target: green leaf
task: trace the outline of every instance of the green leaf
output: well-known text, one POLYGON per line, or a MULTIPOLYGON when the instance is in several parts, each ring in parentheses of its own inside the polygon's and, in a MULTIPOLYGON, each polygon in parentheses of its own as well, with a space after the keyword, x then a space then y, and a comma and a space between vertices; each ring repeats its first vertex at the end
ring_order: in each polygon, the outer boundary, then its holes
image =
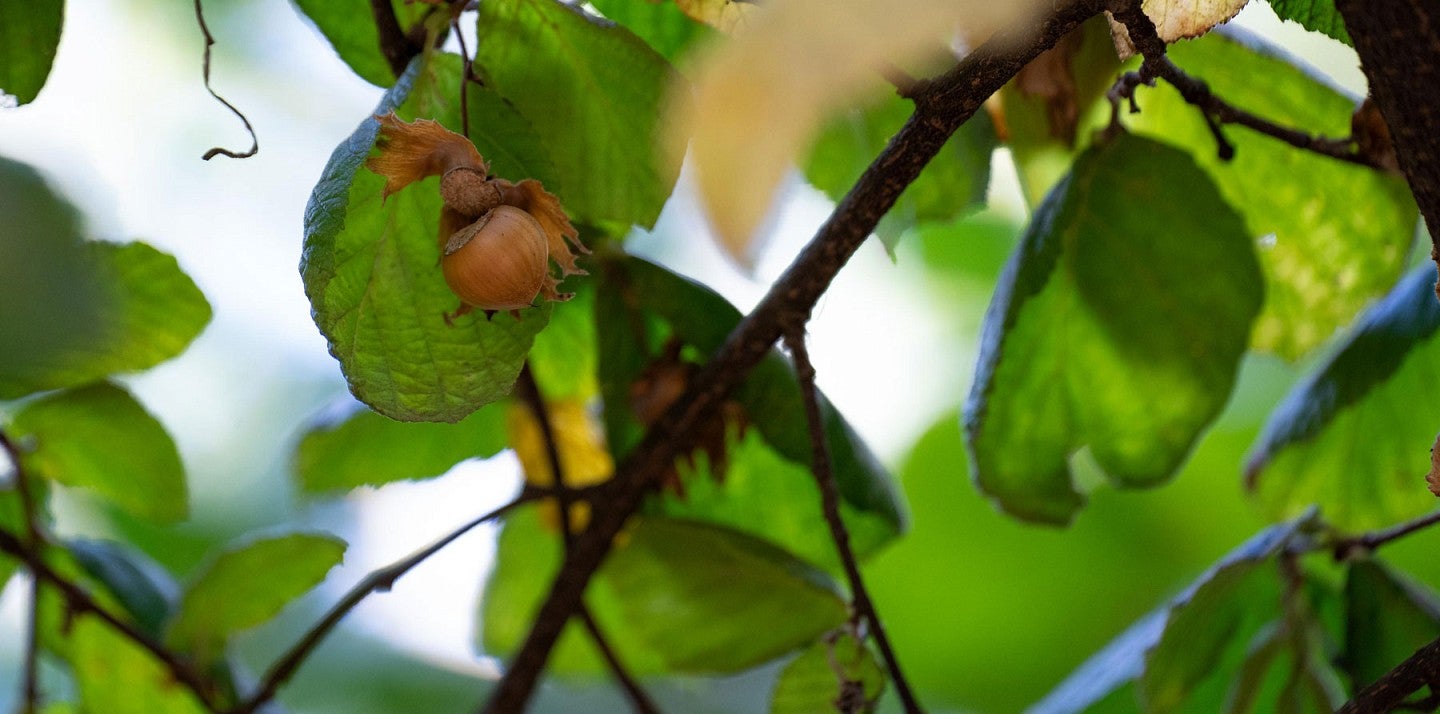
MULTIPOLYGON (((686 502, 665 506, 680 515, 717 521, 772 539, 796 553, 825 554, 823 563, 834 557, 827 533, 814 518, 818 498, 809 469, 811 449, 798 383, 790 364, 773 351, 754 369, 734 395, 750 425, 781 458, 802 469, 787 468, 783 462, 753 449, 740 453, 731 466, 738 478, 721 489, 698 485, 686 502), (774 464, 787 473, 767 473, 766 464, 774 464)), ((662 324, 675 337, 707 357, 719 348, 742 315, 715 291, 641 259, 604 260, 597 301, 601 384, 609 445, 616 457, 622 459, 644 433, 630 407, 630 390, 658 347, 662 324)), ((820 395, 834 470, 846 515, 857 535, 856 551, 867 552, 902 530, 904 519, 894 481, 834 407, 820 395)))
POLYGON ((1268 0, 1271 7, 1281 19, 1293 21, 1312 31, 1319 32, 1348 45, 1353 45, 1340 14, 1336 9, 1333 0, 1268 0))
POLYGON ((1266 528, 1224 556, 1173 600, 1143 617, 1099 652, 1089 658, 1049 694, 1026 711, 1030 714, 1065 714, 1086 711, 1144 674, 1146 681, 1144 695, 1154 701, 1184 699, 1204 672, 1204 663, 1216 664, 1221 651, 1227 646, 1227 625, 1246 625, 1256 632, 1262 622, 1250 622, 1244 608, 1250 589, 1269 590, 1252 604, 1273 613, 1280 605, 1278 578, 1275 573, 1262 570, 1306 522, 1302 520, 1266 528), (1186 651, 1186 637, 1193 637, 1194 651, 1186 651))
POLYGON ((767 543, 732 530, 701 523, 651 517, 642 519, 610 555, 605 567, 605 580, 618 600, 628 626, 657 652, 673 672, 733 672, 752 667, 806 644, 845 621, 848 609, 828 576, 767 543))
POLYGON ((46 396, 27 404, 12 420, 13 435, 34 438, 34 448, 25 459, 30 472, 69 486, 84 488, 129 513, 158 521, 174 521, 184 518, 189 510, 184 470, 173 441, 159 422, 124 389, 109 383, 99 383, 46 396))
POLYGON ((481 409, 455 424, 397 422, 347 399, 317 416, 308 427, 296 450, 296 475, 303 491, 314 493, 381 485, 395 481, 424 479, 441 475, 459 462, 469 458, 488 458, 506 447, 506 438, 503 405, 495 404, 481 409))
POLYGON ((330 535, 297 533, 259 539, 227 548, 205 566, 187 587, 173 621, 169 624, 167 640, 173 647, 193 654, 198 661, 207 662, 219 656, 231 635, 264 623, 293 601, 319 584, 330 570, 341 562, 345 548, 345 542, 330 535))
POLYGON ((645 41, 654 50, 673 63, 688 55, 696 46, 705 42, 715 41, 717 34, 712 28, 693 19, 683 12, 675 2, 664 0, 657 2, 637 2, 633 0, 597 0, 591 4, 608 19, 618 23, 645 41))
POLYGON ((1440 405, 1414 396, 1440 387, 1440 343, 1435 332, 1440 325, 1440 307, 1433 290, 1435 269, 1418 266, 1391 293, 1362 316, 1334 354, 1291 391, 1270 416, 1247 461, 1246 482, 1257 500, 1272 514, 1296 513, 1317 503, 1327 522, 1347 531, 1378 527, 1420 514, 1435 502, 1422 480, 1430 465, 1427 447, 1434 441, 1434 423, 1440 420, 1440 405))
POLYGON ((164 625, 173 613, 177 586, 159 566, 146 560, 143 555, 116 542, 100 540, 73 539, 66 542, 66 548, 85 573, 103 585, 113 595, 120 606, 141 629, 157 639, 162 635, 164 625))
MULTIPOLYGON (((1131 131, 1183 147, 1213 179, 1223 197, 1244 218, 1246 234, 1256 243, 1266 282, 1266 302, 1252 336, 1253 348, 1293 360, 1321 344, 1394 283, 1403 270, 1414 238, 1417 211, 1407 185, 1400 177, 1323 157, 1240 127, 1225 127, 1225 135, 1236 150, 1231 162, 1218 158, 1215 140, 1201 112, 1185 102, 1176 90, 1162 82, 1156 89, 1141 88, 1136 96, 1140 114, 1122 113, 1122 121, 1131 131)), ((1256 38, 1227 27, 1192 41, 1176 43, 1168 55, 1178 66, 1207 83, 1215 95, 1271 121, 1329 137, 1347 137, 1357 100, 1336 90, 1290 58, 1256 38)), ((1072 149, 1044 135, 1041 121, 1022 122, 1017 109, 1007 104, 1011 143, 1023 174, 1056 177, 1053 167, 1067 162, 1072 149)), ((1099 95, 1081 109, 1082 124, 1077 136, 1083 146, 1109 119, 1109 104, 1099 95)), ((1087 86, 1114 81, 1115 65, 1092 62, 1076 69, 1091 74, 1077 80, 1087 86)), ((1087 43, 1104 42, 1087 35, 1087 43)))
MULTIPOLYGON (((368 117, 350 138, 336 148, 306 208, 302 273, 317 325, 325 335, 355 395, 378 412, 401 421, 457 421, 508 393, 536 333, 546 325, 552 306, 524 309, 519 320, 503 315, 489 321, 478 311, 447 325, 442 316, 460 304, 445 284, 437 265, 439 254, 436 239, 441 202, 435 178, 423 180, 382 202, 383 179, 361 166, 378 134, 378 121, 368 117)), ((418 59, 381 101, 374 114, 394 111, 403 118, 431 117, 453 130, 459 129, 459 113, 445 88, 452 86, 460 61, 451 54, 418 59)), ((502 170, 515 172, 515 177, 544 165, 544 157, 521 153, 532 148, 523 141, 493 147, 488 139, 526 134, 514 113, 481 113, 504 103, 475 102, 471 125, 488 127, 477 147, 502 170)))
POLYGON ((826 637, 804 651, 781 671, 771 698, 770 714, 809 714, 816 712, 841 710, 837 703, 847 694, 846 703, 858 694, 866 704, 860 711, 872 711, 885 686, 886 676, 871 650, 846 633, 833 638, 826 637))
POLYGON ((1340 662, 1355 690, 1368 686, 1440 634, 1440 602, 1434 593, 1402 577, 1379 561, 1366 559, 1351 562, 1345 584, 1346 626, 1344 649, 1340 662))
POLYGON ((64 12, 64 0, 39 0, 30 2, 0 2, 0 95, 7 94, 13 95, 21 106, 35 99, 47 80, 61 35, 64 12))
POLYGON ((484 39, 477 50, 476 67, 485 80, 532 122, 554 162, 564 192, 559 194, 569 212, 587 223, 608 220, 652 226, 678 175, 680 156, 657 154, 656 143, 663 100, 679 79, 666 60, 625 28, 596 20, 578 9, 550 0, 489 0, 481 4, 477 32, 484 39))
POLYGON ((1067 459, 1086 446, 1112 482, 1121 487, 1149 487, 1165 481, 1180 466, 1201 432, 1226 403, 1262 295, 1260 274, 1240 220, 1186 153, 1140 137, 1125 135, 1086 151, 1038 210, 1000 282, 986 318, 976 379, 965 408, 965 426, 978 486, 1010 514, 1032 521, 1065 524, 1085 501, 1073 485, 1067 459), (1164 221, 1167 230, 1156 232, 1156 221, 1164 221))
MULTIPOLYGON (((332 0, 293 0, 298 10, 311 21, 340 57, 358 76, 379 87, 388 87, 396 83, 396 78, 382 52, 376 22, 369 6, 359 2, 336 2, 332 0)), ((422 4, 392 0, 391 4, 402 31, 406 31, 425 17, 432 7, 422 4)))
POLYGON ((575 297, 561 309, 554 312, 550 324, 536 338, 530 354, 530 364, 541 391, 547 400, 556 401, 569 399, 586 400, 598 393, 597 375, 598 371, 597 335, 594 302, 594 279, 587 276, 572 276, 565 281, 565 289, 575 291, 575 297))
POLYGON ((181 353, 211 319, 211 308, 198 288, 179 268, 174 258, 142 242, 122 243, 90 242, 82 245, 82 259, 91 266, 101 290, 96 333, 83 340, 66 340, 41 363, 23 359, 20 365, 7 365, 7 372, 0 372, 0 400, 11 399, 38 391, 83 385, 113 374, 148 369, 181 353))
POLYGON ((112 714, 197 714, 207 711, 186 688, 176 683, 170 671, 152 655, 93 616, 79 616, 69 630, 68 642, 65 653, 79 691, 82 711, 112 714))
MULTIPOLYGON (((875 232, 891 252, 904 231, 918 224, 930 221, 949 222, 977 210, 984 205, 990 177, 991 155, 997 144, 995 129, 987 112, 979 112, 957 130, 881 220, 875 232)), ((838 202, 915 110, 911 101, 893 94, 866 109, 846 111, 833 119, 821 130, 804 170, 810 182, 838 202)))
POLYGON ((0 232, 0 253, 10 257, 0 263, 0 306, 0 343, 7 347, 0 351, 0 400, 20 395, 27 375, 44 375, 56 359, 96 341, 100 332, 100 313, 106 295, 81 236, 82 227, 79 215, 32 167, 0 157, 0 213, 13 228, 0 232))

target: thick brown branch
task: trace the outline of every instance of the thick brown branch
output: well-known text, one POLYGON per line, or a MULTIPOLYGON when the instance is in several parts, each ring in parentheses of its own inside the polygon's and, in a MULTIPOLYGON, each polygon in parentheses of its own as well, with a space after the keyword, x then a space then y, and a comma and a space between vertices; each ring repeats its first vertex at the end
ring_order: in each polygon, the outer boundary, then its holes
POLYGON ((1062 3, 1049 16, 1006 31, 973 52, 948 73, 916 89, 916 111, 856 183, 797 259, 702 369, 681 398, 656 423, 632 453, 617 469, 613 500, 597 501, 589 528, 577 538, 536 617, 532 629, 484 709, 497 714, 522 711, 566 622, 580 605, 585 587, 608 553, 612 541, 654 483, 693 440, 697 425, 703 422, 773 346, 785 324, 803 323, 816 301, 900 195, 958 127, 1030 60, 1105 6, 1101 0, 1074 0, 1062 3))
POLYGON ((816 373, 808 355, 802 324, 787 328, 784 341, 793 358, 804 405, 812 449, 812 469, 821 494, 823 514, 829 528, 848 581, 855 613, 864 619, 888 669, 890 676, 907 714, 916 714, 923 711, 904 674, 864 582, 848 533, 840 514, 840 495, 834 476, 822 413, 820 409, 815 382, 816 373))
POLYGON ((180 656, 132 624, 115 616, 97 602, 82 588, 57 572, 12 533, 0 528, 0 550, 20 560, 33 576, 57 590, 72 612, 93 615, 125 637, 152 654, 169 672, 174 679, 188 689, 211 712, 219 711, 214 699, 210 684, 193 670, 180 656))
POLYGON ((1357 694, 1339 710, 1336 714, 1379 714, 1398 710, 1409 696, 1426 686, 1440 683, 1440 638, 1424 646, 1395 668, 1357 694))
POLYGON ((370 5, 378 35, 379 47, 394 76, 398 78, 403 74, 410 61, 422 51, 422 44, 413 41, 401 27, 394 11, 392 0, 371 0, 370 5))
POLYGON ((311 653, 346 615, 373 593, 389 591, 400 578, 416 566, 476 527, 500 517, 522 504, 538 498, 538 494, 528 491, 508 503, 466 523, 421 549, 392 564, 372 572, 358 583, 268 669, 254 694, 232 709, 229 714, 249 714, 268 702, 295 673, 311 653))
MULTIPOLYGON (((1434 244, 1440 241, 1440 139, 1440 104, 1436 103, 1435 91, 1440 85, 1440 4, 1430 0, 1336 0, 1335 4, 1342 16, 1368 81, 1370 94, 1387 124, 1399 166, 1409 183, 1434 244)), ((1432 248, 1432 258, 1440 262, 1440 248, 1432 248)))

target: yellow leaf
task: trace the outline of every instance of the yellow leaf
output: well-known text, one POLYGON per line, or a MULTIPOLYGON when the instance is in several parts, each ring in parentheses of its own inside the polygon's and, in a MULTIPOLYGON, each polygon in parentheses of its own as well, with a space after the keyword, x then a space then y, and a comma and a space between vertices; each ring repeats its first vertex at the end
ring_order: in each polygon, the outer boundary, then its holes
POLYGON ((762 4, 750 11, 730 42, 720 43, 697 67, 693 101, 677 101, 671 125, 678 144, 688 138, 695 177, 702 204, 724 248, 738 261, 747 263, 758 228, 771 208, 776 191, 795 158, 807 149, 823 117, 883 87, 882 71, 891 66, 906 66, 942 50, 956 33, 976 38, 976 28, 992 28, 1016 18, 1022 11, 1042 4, 1032 0, 1001 4, 974 0, 787 0, 762 4))
POLYGON ((1143 9, 1155 24, 1160 37, 1167 42, 1196 37, 1204 34, 1214 27, 1231 19, 1243 8, 1248 0, 1144 0, 1143 9))

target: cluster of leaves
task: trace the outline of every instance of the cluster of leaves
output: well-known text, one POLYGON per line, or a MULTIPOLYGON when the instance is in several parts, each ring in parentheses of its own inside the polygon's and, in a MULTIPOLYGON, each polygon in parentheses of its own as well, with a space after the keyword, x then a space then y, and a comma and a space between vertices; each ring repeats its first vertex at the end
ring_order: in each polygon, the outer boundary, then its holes
MULTIPOLYGON (((1264 701, 1299 709, 1331 708, 1440 630, 1440 602, 1375 559, 1328 568, 1298 558, 1329 538, 1411 518, 1430 504, 1422 483, 1434 406, 1403 402, 1433 375, 1440 315, 1425 271, 1404 276, 1417 214, 1401 178, 1297 151, 1260 136, 1236 134, 1236 160, 1218 161, 1207 121, 1170 89, 1145 90, 1125 132, 1100 132, 1111 116, 1102 92, 1121 70, 1102 18, 1050 61, 1054 93, 1017 81, 1002 94, 1002 109, 968 121, 905 193, 877 231, 888 247, 916 226, 954 222, 984 204, 993 149, 1008 146, 1035 211, 1001 276, 982 334, 980 365, 962 418, 976 484, 1009 515, 1050 525, 1070 522, 1087 500, 1071 464, 1084 453, 1117 488, 1153 487, 1170 479, 1229 399, 1246 353, 1296 360, 1329 351, 1273 415, 1245 472, 1256 499, 1277 524, 1246 543, 1088 662, 1035 710, 1251 710, 1264 701), (1057 131, 1057 102, 1072 123, 1057 131)), ((313 496, 440 475, 461 461, 515 448, 533 484, 552 485, 530 407, 509 394, 527 362, 561 433, 561 462, 574 482, 600 483, 644 435, 647 374, 668 359, 703 362, 741 320, 741 313, 709 288, 623 251, 626 232, 653 225, 679 174, 679 155, 657 151, 668 94, 686 81, 673 63, 736 22, 728 3, 594 1, 611 23, 554 0, 484 0, 475 23, 481 42, 473 59, 436 48, 452 17, 443 7, 393 2, 400 21, 429 35, 400 77, 393 76, 372 18, 329 2, 296 3, 358 75, 387 89, 373 114, 432 119, 471 138, 500 178, 537 178, 562 200, 595 252, 588 277, 567 279, 574 302, 526 309, 515 318, 443 317, 455 304, 436 267, 437 190, 408 190, 384 200, 382 178, 364 169, 380 127, 371 116, 334 150, 306 209, 302 276, 315 318, 357 399, 315 418, 297 448, 297 484, 313 496)), ((795 371, 778 351, 753 370, 733 398, 720 454, 701 452, 679 468, 676 491, 653 495, 588 589, 587 606, 629 668, 642 674, 736 673, 796 652, 774 688, 774 712, 825 710, 848 687, 873 704, 886 682, 867 644, 857 641, 810 467, 810 444, 795 371)), ((16 473, 83 489, 139 517, 170 523, 186 516, 185 475, 168 435, 112 376, 149 368, 181 352, 209 320, 209 305, 170 258, 143 244, 85 242, 74 213, 27 167, 1 162, 0 214, 22 216, 28 272, 0 278, 0 335, 21 348, 0 353, 4 430, 25 452, 16 473)), ((117 544, 83 541, 44 544, 46 562, 219 684, 208 696, 225 705, 237 700, 225 654, 230 636, 268 619, 321 580, 345 550, 334 537, 301 533, 252 539, 220 551, 183 587, 117 544)), ((44 589, 41 645, 70 666, 81 710, 197 711, 211 704, 174 685, 156 656, 44 589)), ((1343 135, 1354 102, 1252 38, 1215 33, 1173 48, 1172 58, 1236 105, 1313 131, 1343 135)), ((541 502, 507 516, 482 600, 478 649, 504 657, 519 645, 562 559, 554 507, 541 502)), ((833 406, 822 405, 846 522, 858 555, 873 554, 905 529, 898 487, 833 406)), ((815 186, 839 199, 909 114, 908 100, 894 97, 833 116, 801 168, 815 186)), ((54 42, 0 66, 0 85, 30 102, 43 84, 54 42)), ((563 637, 551 664, 560 673, 598 673, 603 665, 577 627, 563 637)), ((1271 2, 1280 13, 1345 42, 1343 26, 1326 2, 1271 2)), ((45 506, 0 489, 0 527, 19 536, 45 506)), ((49 27, 51 4, 38 4, 0 27, 49 27)), ((0 555, 0 584, 18 564, 0 555)))

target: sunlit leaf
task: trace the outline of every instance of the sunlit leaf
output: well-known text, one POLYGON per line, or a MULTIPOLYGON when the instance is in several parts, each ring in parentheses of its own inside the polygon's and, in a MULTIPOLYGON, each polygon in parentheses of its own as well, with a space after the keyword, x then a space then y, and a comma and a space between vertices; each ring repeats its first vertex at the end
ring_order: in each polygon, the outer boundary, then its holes
POLYGON ((83 711, 90 712, 104 711, 108 714, 195 714, 207 711, 187 688, 175 682, 169 670, 150 653, 93 616, 80 616, 69 629, 67 656, 80 695, 83 711))
MULTIPOLYGON (((315 318, 340 363, 354 395, 377 411, 400 421, 456 421, 508 393, 536 333, 546 325, 552 305, 523 309, 518 320, 502 315, 490 321, 478 311, 448 324, 442 317, 460 304, 437 269, 439 251, 436 240, 441 201, 434 178, 422 181, 382 201, 383 179, 360 166, 374 144, 379 124, 373 118, 364 120, 354 134, 335 150, 307 206, 302 273, 315 318)), ((453 130, 459 129, 459 113, 450 89, 460 61, 452 55, 435 55, 429 60, 418 58, 377 107, 376 115, 393 110, 402 118, 431 117, 453 130)), ((471 124, 489 128, 475 135, 481 153, 495 162, 494 170, 528 174, 545 168, 541 157, 520 153, 526 142, 491 145, 487 138, 526 134, 516 114, 481 114, 481 109, 504 104, 477 102, 472 106, 471 124)))
POLYGON ((782 178, 813 138, 826 115, 883 85, 876 68, 891 65, 902 67, 936 53, 952 29, 992 28, 1039 5, 1031 2, 994 3, 911 0, 901 3, 872 0, 794 0, 760 5, 734 37, 705 60, 697 76, 693 103, 682 103, 670 122, 675 145, 691 137, 690 154, 701 202, 724 248, 739 261, 748 262, 759 225, 770 210, 782 178))
POLYGON ((99 383, 46 396, 28 404, 13 418, 13 434, 34 439, 34 449, 26 456, 26 465, 33 473, 65 485, 82 488, 135 515, 159 521, 174 521, 185 517, 188 511, 187 489, 183 465, 174 444, 164 427, 124 389, 109 383, 99 383))
POLYGON ((546 399, 586 399, 598 394, 598 338, 595 321, 593 277, 574 276, 566 279, 564 287, 575 292, 575 297, 561 309, 554 311, 549 325, 536 338, 529 356, 529 362, 540 390, 546 399))
MULTIPOLYGON (((382 51, 376 21, 369 7, 358 3, 334 2, 330 0, 293 0, 298 10, 314 24, 316 28, 334 49, 338 56, 360 77, 377 86, 388 87, 396 83, 396 79, 382 51)), ((402 31, 407 31, 424 17, 431 7, 425 4, 390 0, 402 31)))
POLYGON ((1205 33, 1218 24, 1228 21, 1236 15, 1248 0, 1144 0, 1142 7, 1154 23, 1161 38, 1167 42, 1196 37, 1205 33))
MULTIPOLYGON (((991 154, 997 143, 994 127, 987 112, 979 112, 955 132, 935 158, 931 160, 882 219, 875 232, 891 250, 904 231, 920 222, 953 220, 980 208, 984 203, 990 176, 991 154)), ((879 103, 860 111, 846 111, 829 121, 816 140, 805 169, 808 179, 834 200, 840 200, 913 112, 914 103, 892 94, 879 103)))
POLYGON ((228 548, 208 563, 187 586, 175 616, 168 627, 167 640, 173 647, 192 653, 198 661, 208 661, 220 654, 231 635, 256 626, 270 619, 286 606, 320 583, 328 572, 341 561, 345 548, 344 542, 330 535, 298 533, 254 540, 228 548))
POLYGON ((1247 462, 1247 484, 1263 506, 1272 514, 1295 513, 1317 503, 1327 521, 1347 531, 1373 528, 1417 515, 1435 503, 1423 480, 1430 464, 1428 453, 1440 415, 1440 405, 1414 396, 1440 387, 1440 342, 1435 339, 1440 323, 1440 307, 1433 290, 1434 268, 1418 267, 1407 276, 1385 298, 1357 320, 1353 331, 1330 358, 1298 385, 1272 413, 1247 462))
POLYGON ((642 39, 670 62, 675 63, 689 54, 699 43, 712 40, 714 34, 708 26, 689 16, 682 10, 679 3, 667 0, 657 2, 626 0, 596 0, 591 4, 607 18, 620 24, 642 39))
POLYGON ((1221 652, 1229 646, 1228 639, 1243 627, 1252 634, 1280 608, 1278 573, 1273 570, 1273 558, 1296 532, 1299 522, 1268 528, 1227 554, 1172 601, 1151 612, 1086 661, 1049 694, 1026 711, 1030 714, 1067 714, 1086 711, 1132 681, 1145 677, 1143 694, 1149 702, 1166 707, 1189 696, 1197 682, 1207 674, 1206 667, 1217 668, 1221 652))
POLYGON ((1345 586, 1346 626, 1344 649, 1340 661, 1356 691, 1371 684, 1440 634, 1440 601, 1433 592, 1399 575, 1378 560, 1356 560, 1350 564, 1345 586))
MULTIPOLYGON (((1155 89, 1140 88, 1136 97, 1141 113, 1122 112, 1122 121, 1132 131, 1186 148, 1214 180, 1225 199, 1243 216, 1248 236, 1255 242, 1266 282, 1266 303, 1253 332, 1253 348, 1294 360, 1326 340, 1393 284, 1403 270, 1413 239, 1417 212, 1407 186, 1400 177, 1300 150, 1242 127, 1228 126, 1223 131, 1235 150, 1233 161, 1219 160, 1215 140, 1202 114, 1162 81, 1155 89)), ((1228 28, 1193 41, 1172 45, 1168 56, 1184 70, 1205 81, 1218 97, 1272 121, 1328 137, 1347 137, 1356 102, 1260 39, 1228 28)), ((1040 195, 1069 160, 1072 149, 1049 138, 1035 108, 1006 103, 1011 145, 1032 198, 1040 195)), ((1119 69, 1104 60, 1103 38, 1089 32, 1075 68, 1083 94, 1109 86, 1119 69)), ((1109 105, 1097 92, 1081 111, 1083 121, 1076 138, 1083 147, 1109 119, 1109 105)))
MULTIPOLYGON (((98 324, 95 333, 83 340, 54 339, 59 347, 50 352, 45 361, 22 360, 19 365, 5 365, 14 371, 0 374, 0 399, 13 398, 37 391, 77 386, 111 375, 150 368, 181 353, 211 319, 211 307, 191 279, 180 270, 174 258, 140 242, 122 244, 91 242, 83 244, 83 259, 91 267, 80 274, 93 271, 100 293, 101 305, 95 317, 98 324)), ((58 326, 70 325, 70 320, 61 320, 58 326)), ((48 329, 29 326, 43 333, 48 329)), ((34 312, 31 319, 42 317, 34 312)))
POLYGON ((318 415, 307 428, 295 454, 296 476, 303 490, 314 493, 365 486, 376 486, 399 480, 415 480, 439 476, 466 458, 488 458, 505 448, 504 411, 502 404, 487 406, 454 424, 398 422, 376 413, 347 398, 318 415))
POLYGON ((529 119, 546 148, 560 179, 560 197, 573 216, 585 221, 611 220, 652 226, 678 175, 679 156, 657 156, 654 143, 662 95, 679 78, 665 60, 626 28, 597 21, 576 8, 549 0, 489 0, 481 4, 477 32, 483 40, 477 50, 476 69, 494 89, 529 119))
POLYGON ((1072 483, 1068 458, 1086 446, 1113 483, 1123 487, 1148 487, 1167 480, 1184 460, 1199 434, 1226 403, 1261 297, 1260 274, 1240 220, 1186 153, 1146 139, 1125 135, 1085 153, 1037 211, 996 292, 987 317, 976 380, 965 409, 965 424, 978 485, 1008 512, 1027 520, 1066 524, 1085 500, 1072 483), (1166 222, 1164 231, 1154 230, 1157 219, 1166 222))
POLYGON ((33 101, 44 86, 50 72, 60 38, 64 15, 64 0, 40 0, 29 2, 0 2, 0 97, 6 94, 13 95, 21 106, 33 101))
POLYGON ((858 700, 868 703, 859 711, 872 711, 886 684, 886 676, 872 651, 849 635, 842 634, 832 640, 825 638, 805 650, 781 671, 771 698, 770 714, 808 714, 839 709, 838 701, 854 702, 858 700))
POLYGON ((1281 19, 1293 21, 1310 30, 1322 33, 1348 45, 1352 43, 1344 24, 1343 19, 1335 8, 1334 0, 1268 0, 1272 8, 1281 19))
POLYGON ((700 523, 651 517, 641 519, 611 554, 605 566, 605 578, 626 617, 625 622, 659 654, 673 672, 733 672, 752 667, 805 644, 846 620, 847 608, 829 577, 769 544, 736 531, 700 523))

